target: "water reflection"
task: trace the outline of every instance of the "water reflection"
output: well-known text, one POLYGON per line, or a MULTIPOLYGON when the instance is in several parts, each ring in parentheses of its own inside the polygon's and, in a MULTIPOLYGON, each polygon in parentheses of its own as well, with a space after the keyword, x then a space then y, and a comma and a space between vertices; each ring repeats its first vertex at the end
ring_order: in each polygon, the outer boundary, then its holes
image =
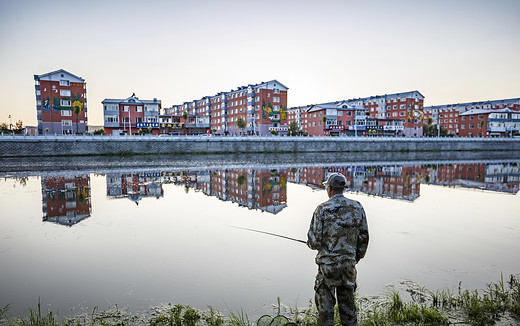
POLYGON ((4 263, 0 273, 0 306, 12 302, 13 312, 22 313, 41 296, 42 300, 62 309, 118 304, 137 311, 168 302, 185 304, 204 309, 208 303, 224 311, 227 307, 252 311, 280 297, 289 304, 306 302, 312 298, 315 272, 314 253, 302 244, 243 231, 232 226, 256 229, 301 239, 305 238, 311 213, 326 198, 321 185, 330 173, 342 172, 349 180, 349 197, 362 202, 366 210, 371 230, 371 243, 368 256, 359 265, 359 295, 377 294, 386 286, 398 280, 412 280, 433 290, 453 286, 462 280, 468 289, 481 289, 501 276, 518 272, 519 231, 520 225, 517 217, 518 197, 520 174, 518 157, 440 159, 436 157, 418 160, 367 158, 363 161, 354 161, 350 154, 332 162, 320 160, 260 162, 260 158, 247 162, 193 158, 182 163, 168 161, 148 162, 148 157, 125 158, 122 165, 119 158, 99 159, 86 167, 74 160, 46 170, 0 173, 0 201, 7 211, 0 216, 0 257, 4 263), (462 186, 487 191, 468 191, 462 186), (48 275, 44 283, 37 275, 48 275), (58 227, 54 223, 75 227, 69 228, 58 227))
POLYGON ((106 178, 107 182, 107 197, 112 199, 123 198, 127 198, 138 205, 140 200, 147 197, 154 197, 158 199, 164 196, 164 191, 163 193, 161 173, 157 172, 157 173, 152 172, 150 173, 131 173, 107 174, 106 178))
POLYGON ((520 171, 518 163, 465 163, 410 165, 348 165, 344 167, 333 166, 329 167, 291 167, 280 169, 259 168, 194 170, 177 172, 159 171, 155 172, 107 174, 107 197, 114 199, 127 198, 138 204, 141 199, 147 197, 160 198, 164 196, 162 184, 173 184, 185 187, 186 193, 192 189, 223 201, 229 201, 248 208, 275 214, 287 207, 287 182, 303 184, 315 189, 324 189, 323 183, 331 173, 341 173, 345 175, 349 186, 348 191, 386 198, 403 200, 412 202, 420 196, 420 183, 448 186, 459 186, 514 194, 518 192, 520 181, 520 171))
POLYGON ((41 181, 42 195, 42 199, 43 221, 56 223, 62 225, 71 226, 89 217, 91 214, 90 176, 86 175, 79 175, 68 177, 42 177, 41 181))
MULTIPOLYGON (((315 189, 324 189, 323 183, 331 173, 341 173, 347 177, 348 191, 364 193, 368 195, 414 202, 420 195, 420 183, 447 186, 456 186, 514 194, 518 193, 520 182, 520 168, 518 162, 491 163, 451 163, 412 165, 386 164, 306 167, 289 167, 274 169, 265 168, 211 169, 181 171, 177 172, 165 171, 130 173, 106 173, 106 194, 109 199, 126 198, 138 204, 144 198, 154 198, 159 199, 164 197, 163 184, 172 184, 185 187, 187 193, 192 189, 223 201, 229 201, 244 207, 274 214, 278 213, 287 207, 287 182, 303 184, 315 189)), ((41 177, 43 221, 71 226, 90 216, 91 212, 90 187, 90 179, 88 175, 41 177)))

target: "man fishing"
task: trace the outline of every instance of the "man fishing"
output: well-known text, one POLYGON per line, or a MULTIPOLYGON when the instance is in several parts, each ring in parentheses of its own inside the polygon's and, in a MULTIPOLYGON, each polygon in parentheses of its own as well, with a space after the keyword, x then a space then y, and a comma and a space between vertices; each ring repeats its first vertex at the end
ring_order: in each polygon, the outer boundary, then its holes
POLYGON ((336 173, 329 176, 325 184, 329 200, 319 205, 314 212, 308 233, 307 245, 314 250, 318 250, 315 260, 318 267, 318 272, 315 283, 315 301, 318 312, 318 326, 332 326, 334 318, 334 308, 337 298, 341 322, 343 326, 357 325, 357 316, 354 295, 356 287, 356 263, 365 256, 369 239, 367 222, 363 206, 358 202, 344 197, 343 193, 346 186, 346 179, 341 173, 336 173))

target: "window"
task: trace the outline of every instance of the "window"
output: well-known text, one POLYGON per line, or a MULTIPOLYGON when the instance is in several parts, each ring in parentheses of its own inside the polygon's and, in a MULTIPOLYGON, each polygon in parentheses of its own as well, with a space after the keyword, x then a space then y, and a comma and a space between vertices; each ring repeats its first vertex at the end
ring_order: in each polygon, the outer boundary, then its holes
POLYGON ((275 103, 279 103, 280 102, 280 98, 278 97, 273 97, 273 102, 275 103))
POLYGON ((60 105, 64 107, 70 107, 71 105, 71 101, 69 100, 63 100, 63 98, 60 102, 60 105))
POLYGON ((70 86, 70 82, 67 80, 60 80, 59 85, 62 86, 70 86))
POLYGON ((469 128, 474 128, 474 124, 469 124, 469 128))
POLYGON ((69 90, 60 89, 60 96, 71 96, 71 91, 69 90))
POLYGON ((141 123, 142 121, 142 117, 136 117, 136 123, 141 123))
POLYGON ((129 117, 123 117, 123 122, 125 123, 129 123, 129 117))
POLYGON ((61 116, 72 116, 72 110, 61 110, 61 116))
POLYGON ((273 88, 273 93, 275 94, 279 94, 280 92, 280 90, 275 88, 274 90, 273 88))
POLYGON ((142 106, 136 106, 136 112, 142 112, 142 106))
POLYGON ((119 121, 119 117, 117 116, 106 116, 105 118, 105 122, 108 123, 118 123, 119 121))
POLYGON ((128 112, 129 110, 129 106, 123 106, 123 110, 121 111, 125 112, 128 112))
POLYGON ((72 120, 62 120, 62 126, 72 126, 72 120))

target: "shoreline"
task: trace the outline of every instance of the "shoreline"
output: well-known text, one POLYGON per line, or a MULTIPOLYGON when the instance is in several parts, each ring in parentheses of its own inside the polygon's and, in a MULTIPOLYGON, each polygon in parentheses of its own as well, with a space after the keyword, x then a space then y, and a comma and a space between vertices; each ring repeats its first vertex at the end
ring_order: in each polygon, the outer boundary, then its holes
POLYGON ((373 137, 283 137, 279 136, 263 137, 172 136, 163 137, 153 136, 89 136, 85 135, 59 136, 36 136, 2 135, 0 139, 0 157, 101 156, 123 156, 165 154, 249 154, 270 153, 274 154, 309 153, 363 153, 367 152, 376 153, 436 152, 509 151, 520 151, 520 138, 460 138, 443 137, 439 138, 373 137))

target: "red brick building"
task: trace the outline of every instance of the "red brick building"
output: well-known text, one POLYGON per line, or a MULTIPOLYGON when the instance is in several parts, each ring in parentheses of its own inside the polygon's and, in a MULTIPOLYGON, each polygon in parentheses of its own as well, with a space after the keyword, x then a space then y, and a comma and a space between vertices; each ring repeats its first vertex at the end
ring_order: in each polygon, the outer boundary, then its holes
POLYGON ((509 137, 520 132, 520 111, 515 111, 505 108, 507 109, 495 109, 491 110, 481 109, 474 109, 459 114, 458 136, 467 137, 509 137))
POLYGON ((38 129, 38 134, 63 134, 86 133, 87 117, 86 84, 85 80, 62 69, 41 75, 34 75, 35 84, 36 102, 38 129), (74 113, 74 108, 79 109, 79 114, 74 113))
POLYGON ((150 100, 141 100, 134 95, 126 99, 106 99, 102 101, 104 116, 104 129, 106 134, 111 135, 131 135, 147 133, 157 135, 159 134, 159 116, 161 108, 161 101, 156 99, 150 100))
MULTIPOLYGON (((501 119, 492 116, 493 124, 488 127, 487 112, 503 110, 520 111, 520 98, 498 100, 452 104, 425 107, 424 122, 427 125, 430 119, 432 125, 439 125, 446 130, 449 135, 457 136, 476 137, 483 137, 504 136, 506 132, 513 132, 519 129, 514 125, 514 120, 499 127, 500 123, 496 119, 501 119), (477 114, 481 116, 480 121, 470 121, 470 117, 462 118, 462 115, 469 111, 474 112, 469 115, 477 114)), ((473 119, 480 119, 477 117, 473 119)))
POLYGON ((62 225, 71 226, 90 216, 91 210, 90 179, 88 175, 83 176, 63 177, 42 177, 41 182, 42 188, 42 199, 43 221, 57 223, 62 225))
POLYGON ((200 100, 188 102, 165 109, 165 115, 180 116, 185 112, 192 118, 192 122, 188 121, 184 126, 187 130, 179 134, 201 134, 210 132, 219 135, 269 135, 273 129, 277 133, 286 134, 288 130, 287 117, 287 87, 275 80, 258 84, 239 87, 228 92, 220 92, 216 95, 204 97, 200 100), (243 121, 245 125, 241 129, 238 121, 243 121))
POLYGON ((423 106, 424 96, 418 91, 375 96, 306 106, 289 109, 289 124, 293 121, 298 121, 303 131, 307 131, 310 136, 340 136, 383 135, 390 136, 401 135, 415 137, 422 136, 423 114, 423 106))

